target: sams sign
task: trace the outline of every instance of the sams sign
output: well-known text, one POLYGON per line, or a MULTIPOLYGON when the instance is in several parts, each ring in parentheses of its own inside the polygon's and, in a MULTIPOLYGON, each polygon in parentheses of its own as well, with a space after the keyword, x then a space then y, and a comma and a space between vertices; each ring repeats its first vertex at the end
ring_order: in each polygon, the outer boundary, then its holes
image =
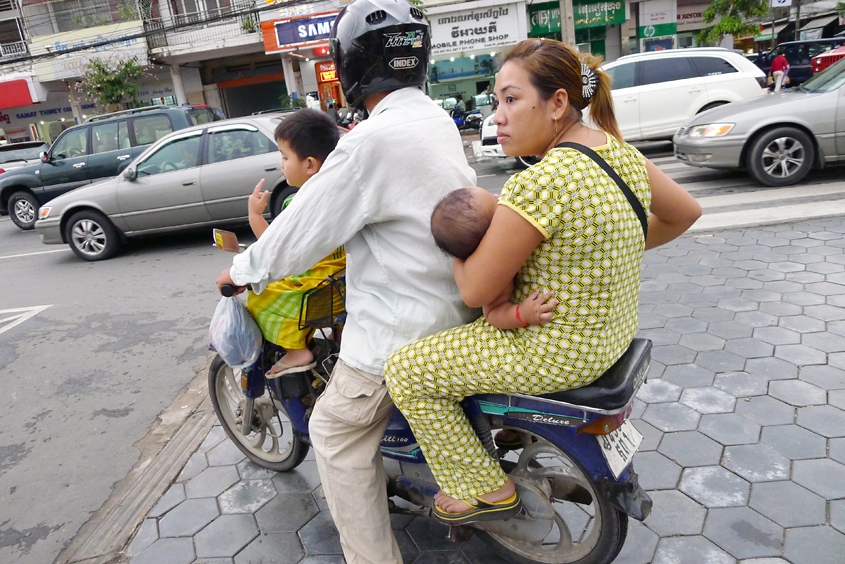
POLYGON ((279 47, 303 43, 309 43, 328 39, 336 14, 332 15, 307 19, 301 19, 279 22, 275 22, 277 40, 279 47))

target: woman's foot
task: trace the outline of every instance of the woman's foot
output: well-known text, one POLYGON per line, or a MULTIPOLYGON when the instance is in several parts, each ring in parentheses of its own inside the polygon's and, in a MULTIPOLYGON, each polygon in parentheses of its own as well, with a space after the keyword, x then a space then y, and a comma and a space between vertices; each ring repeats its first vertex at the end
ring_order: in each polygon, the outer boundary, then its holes
POLYGON ((312 352, 307 349, 293 349, 287 350, 287 352, 267 373, 268 376, 273 376, 284 371, 290 371, 291 368, 296 368, 305 367, 313 363, 314 358, 312 352))
MULTIPOLYGON (((473 506, 461 500, 456 499, 446 494, 440 490, 435 496, 434 500, 436 505, 443 511, 447 513, 461 513, 473 509, 473 506)), ((509 498, 515 493, 515 484, 509 477, 505 484, 500 488, 489 493, 478 496, 478 498, 491 503, 500 502, 509 498)))

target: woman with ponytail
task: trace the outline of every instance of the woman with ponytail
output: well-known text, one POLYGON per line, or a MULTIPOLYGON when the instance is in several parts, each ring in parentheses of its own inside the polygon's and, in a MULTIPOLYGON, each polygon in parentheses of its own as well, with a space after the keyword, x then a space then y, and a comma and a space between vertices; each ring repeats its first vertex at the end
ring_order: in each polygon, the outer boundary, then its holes
MULTIPOLYGON (((598 68, 601 58, 578 54, 565 44, 552 40, 528 39, 518 44, 507 54, 495 81, 497 138, 507 156, 541 155, 543 160, 507 180, 487 230, 474 252, 466 260, 454 259, 455 278, 465 303, 473 308, 488 304, 513 282, 512 303, 519 303, 534 292, 551 292, 557 304, 549 323, 498 330, 483 317, 471 324, 433 335, 396 351, 387 363, 385 375, 394 402, 407 418, 442 490, 435 499, 434 516, 452 525, 483 519, 508 517, 520 510, 514 484, 485 450, 457 403, 467 395, 482 393, 518 393, 538 395, 584 386, 598 378, 626 351, 637 330, 641 263, 644 251, 674 239, 688 229, 701 214, 701 208, 691 196, 622 139, 614 114, 610 78, 598 68), (581 122, 586 108, 596 129, 581 122)), ((501 431, 495 440, 504 448, 511 438, 501 431)))

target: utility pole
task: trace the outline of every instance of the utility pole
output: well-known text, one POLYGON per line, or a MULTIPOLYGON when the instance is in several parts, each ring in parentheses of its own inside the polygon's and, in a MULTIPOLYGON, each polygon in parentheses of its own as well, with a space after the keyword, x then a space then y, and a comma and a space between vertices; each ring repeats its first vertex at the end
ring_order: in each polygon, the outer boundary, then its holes
POLYGON ((801 1, 802 0, 795 0, 796 10, 796 18, 794 34, 794 40, 798 41, 800 38, 799 28, 800 28, 801 1))
POLYGON ((559 0, 561 19, 561 38, 562 42, 573 47, 576 45, 574 25, 574 16, 572 0, 559 0))

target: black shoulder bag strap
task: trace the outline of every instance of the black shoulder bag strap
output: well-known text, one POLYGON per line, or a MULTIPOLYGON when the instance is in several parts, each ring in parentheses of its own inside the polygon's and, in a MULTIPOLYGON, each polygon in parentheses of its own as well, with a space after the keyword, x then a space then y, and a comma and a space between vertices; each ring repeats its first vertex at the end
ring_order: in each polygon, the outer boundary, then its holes
POLYGON ((644 236, 644 241, 647 237, 648 227, 648 219, 642 204, 627 184, 605 160, 592 149, 581 144, 570 142, 565 142, 556 146, 558 147, 574 149, 586 155, 596 162, 616 183, 626 197, 638 218, 641 224, 644 236))

